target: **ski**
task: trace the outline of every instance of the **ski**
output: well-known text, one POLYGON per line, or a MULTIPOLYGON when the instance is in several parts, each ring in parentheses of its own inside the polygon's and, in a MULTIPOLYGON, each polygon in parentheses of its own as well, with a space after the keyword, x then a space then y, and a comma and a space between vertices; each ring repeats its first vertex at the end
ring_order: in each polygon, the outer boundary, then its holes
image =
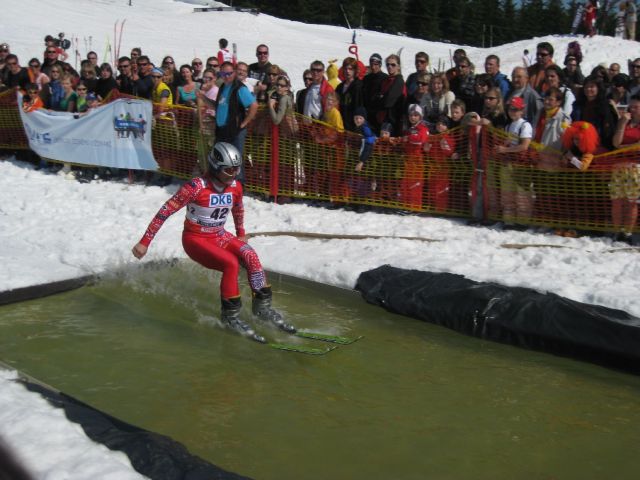
POLYGON ((365 337, 361 335, 353 338, 326 334, 314 332, 304 331, 297 331, 294 335, 301 338, 316 340, 330 343, 334 343, 340 345, 348 345, 353 343, 365 337))
POLYGON ((323 355, 337 348, 337 345, 330 346, 326 348, 322 348, 310 347, 305 345, 301 345, 281 343, 269 343, 268 345, 272 348, 279 350, 291 352, 307 354, 312 355, 323 355))

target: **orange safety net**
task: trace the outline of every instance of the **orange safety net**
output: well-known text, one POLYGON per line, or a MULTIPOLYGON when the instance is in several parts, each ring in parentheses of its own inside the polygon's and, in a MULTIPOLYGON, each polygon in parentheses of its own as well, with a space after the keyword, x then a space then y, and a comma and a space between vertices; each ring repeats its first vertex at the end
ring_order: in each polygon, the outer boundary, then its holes
POLYGON ((526 152, 504 154, 496 152, 496 146, 505 144, 506 133, 492 128, 486 128, 482 134, 479 155, 483 170, 485 190, 483 197, 485 217, 497 221, 546 227, 601 231, 617 231, 625 227, 630 233, 635 226, 637 215, 637 201, 640 194, 640 150, 637 146, 594 156, 587 170, 580 170, 563 159, 561 152, 533 142, 526 152))
MULTIPOLYGON (((635 231, 638 212, 637 203, 640 196, 640 146, 633 146, 595 156, 588 169, 581 171, 562 160, 561 152, 532 143, 527 151, 515 154, 496 154, 496 147, 505 143, 506 133, 490 127, 457 128, 430 137, 426 151, 416 150, 405 143, 378 139, 362 171, 356 171, 363 137, 350 132, 340 132, 326 124, 289 112, 278 126, 274 124, 267 108, 262 107, 249 128, 244 150, 246 189, 275 199, 286 197, 337 205, 363 205, 449 216, 455 216, 555 228, 608 231, 635 231)), ((168 107, 162 111, 154 104, 155 119, 152 128, 152 149, 162 173, 182 178, 189 178, 202 172, 215 135, 215 119, 208 108, 168 107)), ((28 149, 28 144, 19 115, 15 91, 0 93, 0 149, 28 149)), ((126 96, 114 91, 107 101, 126 96)))

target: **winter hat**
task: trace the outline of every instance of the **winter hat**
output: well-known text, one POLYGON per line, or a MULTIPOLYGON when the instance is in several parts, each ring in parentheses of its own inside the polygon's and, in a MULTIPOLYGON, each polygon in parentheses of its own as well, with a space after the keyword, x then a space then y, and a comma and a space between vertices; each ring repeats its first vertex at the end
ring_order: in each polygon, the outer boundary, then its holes
POLYGON ((360 116, 365 118, 366 120, 367 116, 367 112, 365 108, 363 107, 357 107, 354 111, 354 116, 360 116))
POLYGON ((414 113, 416 113, 422 117, 423 115, 423 111, 421 106, 417 104, 411 104, 408 109, 408 114, 410 115, 414 113))
POLYGON ((375 53, 370 56, 369 60, 370 64, 372 62, 382 63, 382 58, 380 54, 376 53, 375 53))
POLYGON ((511 99, 508 103, 510 107, 515 108, 519 110, 524 110, 525 108, 525 103, 522 97, 516 96, 511 99))

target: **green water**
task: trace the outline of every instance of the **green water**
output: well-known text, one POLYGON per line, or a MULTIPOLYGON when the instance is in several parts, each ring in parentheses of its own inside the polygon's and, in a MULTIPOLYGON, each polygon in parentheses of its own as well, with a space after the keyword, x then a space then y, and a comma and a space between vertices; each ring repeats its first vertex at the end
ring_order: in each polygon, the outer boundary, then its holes
MULTIPOLYGON (((218 307, 217 277, 191 264, 182 264, 173 268, 143 269, 119 273, 97 285, 40 300, 0 308, 0 360, 79 399, 135 425, 167 435, 185 444, 190 451, 228 470, 261 479, 638 479, 640 468, 640 378, 586 363, 479 340, 415 320, 394 315, 369 305, 350 292, 272 277, 276 304, 297 327, 346 336, 365 335, 364 339, 320 357, 282 352, 242 339, 221 328, 216 319, 218 307)), ((304 344, 324 345, 307 339, 304 344)))

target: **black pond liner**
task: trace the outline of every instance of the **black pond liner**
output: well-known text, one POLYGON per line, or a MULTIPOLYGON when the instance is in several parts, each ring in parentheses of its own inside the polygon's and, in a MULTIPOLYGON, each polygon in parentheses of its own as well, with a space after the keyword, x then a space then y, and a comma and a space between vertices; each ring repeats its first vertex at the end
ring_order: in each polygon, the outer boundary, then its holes
POLYGON ((461 275, 401 269, 386 265, 360 274, 356 288, 367 302, 381 306, 389 311, 447 327, 462 333, 480 338, 580 359, 623 370, 640 375, 640 319, 620 310, 577 302, 552 293, 541 293, 533 289, 518 287, 508 287, 493 283, 481 283, 470 280, 461 275))
POLYGON ((87 436, 94 441, 102 444, 112 450, 121 451, 127 455, 134 469, 142 475, 155 480, 194 480, 227 479, 232 480, 249 479, 247 477, 226 471, 192 454, 181 444, 168 437, 133 426, 83 403, 72 397, 41 384, 21 377, 19 381, 30 391, 39 393, 54 407, 63 408, 68 419, 73 422, 80 424, 87 436))

